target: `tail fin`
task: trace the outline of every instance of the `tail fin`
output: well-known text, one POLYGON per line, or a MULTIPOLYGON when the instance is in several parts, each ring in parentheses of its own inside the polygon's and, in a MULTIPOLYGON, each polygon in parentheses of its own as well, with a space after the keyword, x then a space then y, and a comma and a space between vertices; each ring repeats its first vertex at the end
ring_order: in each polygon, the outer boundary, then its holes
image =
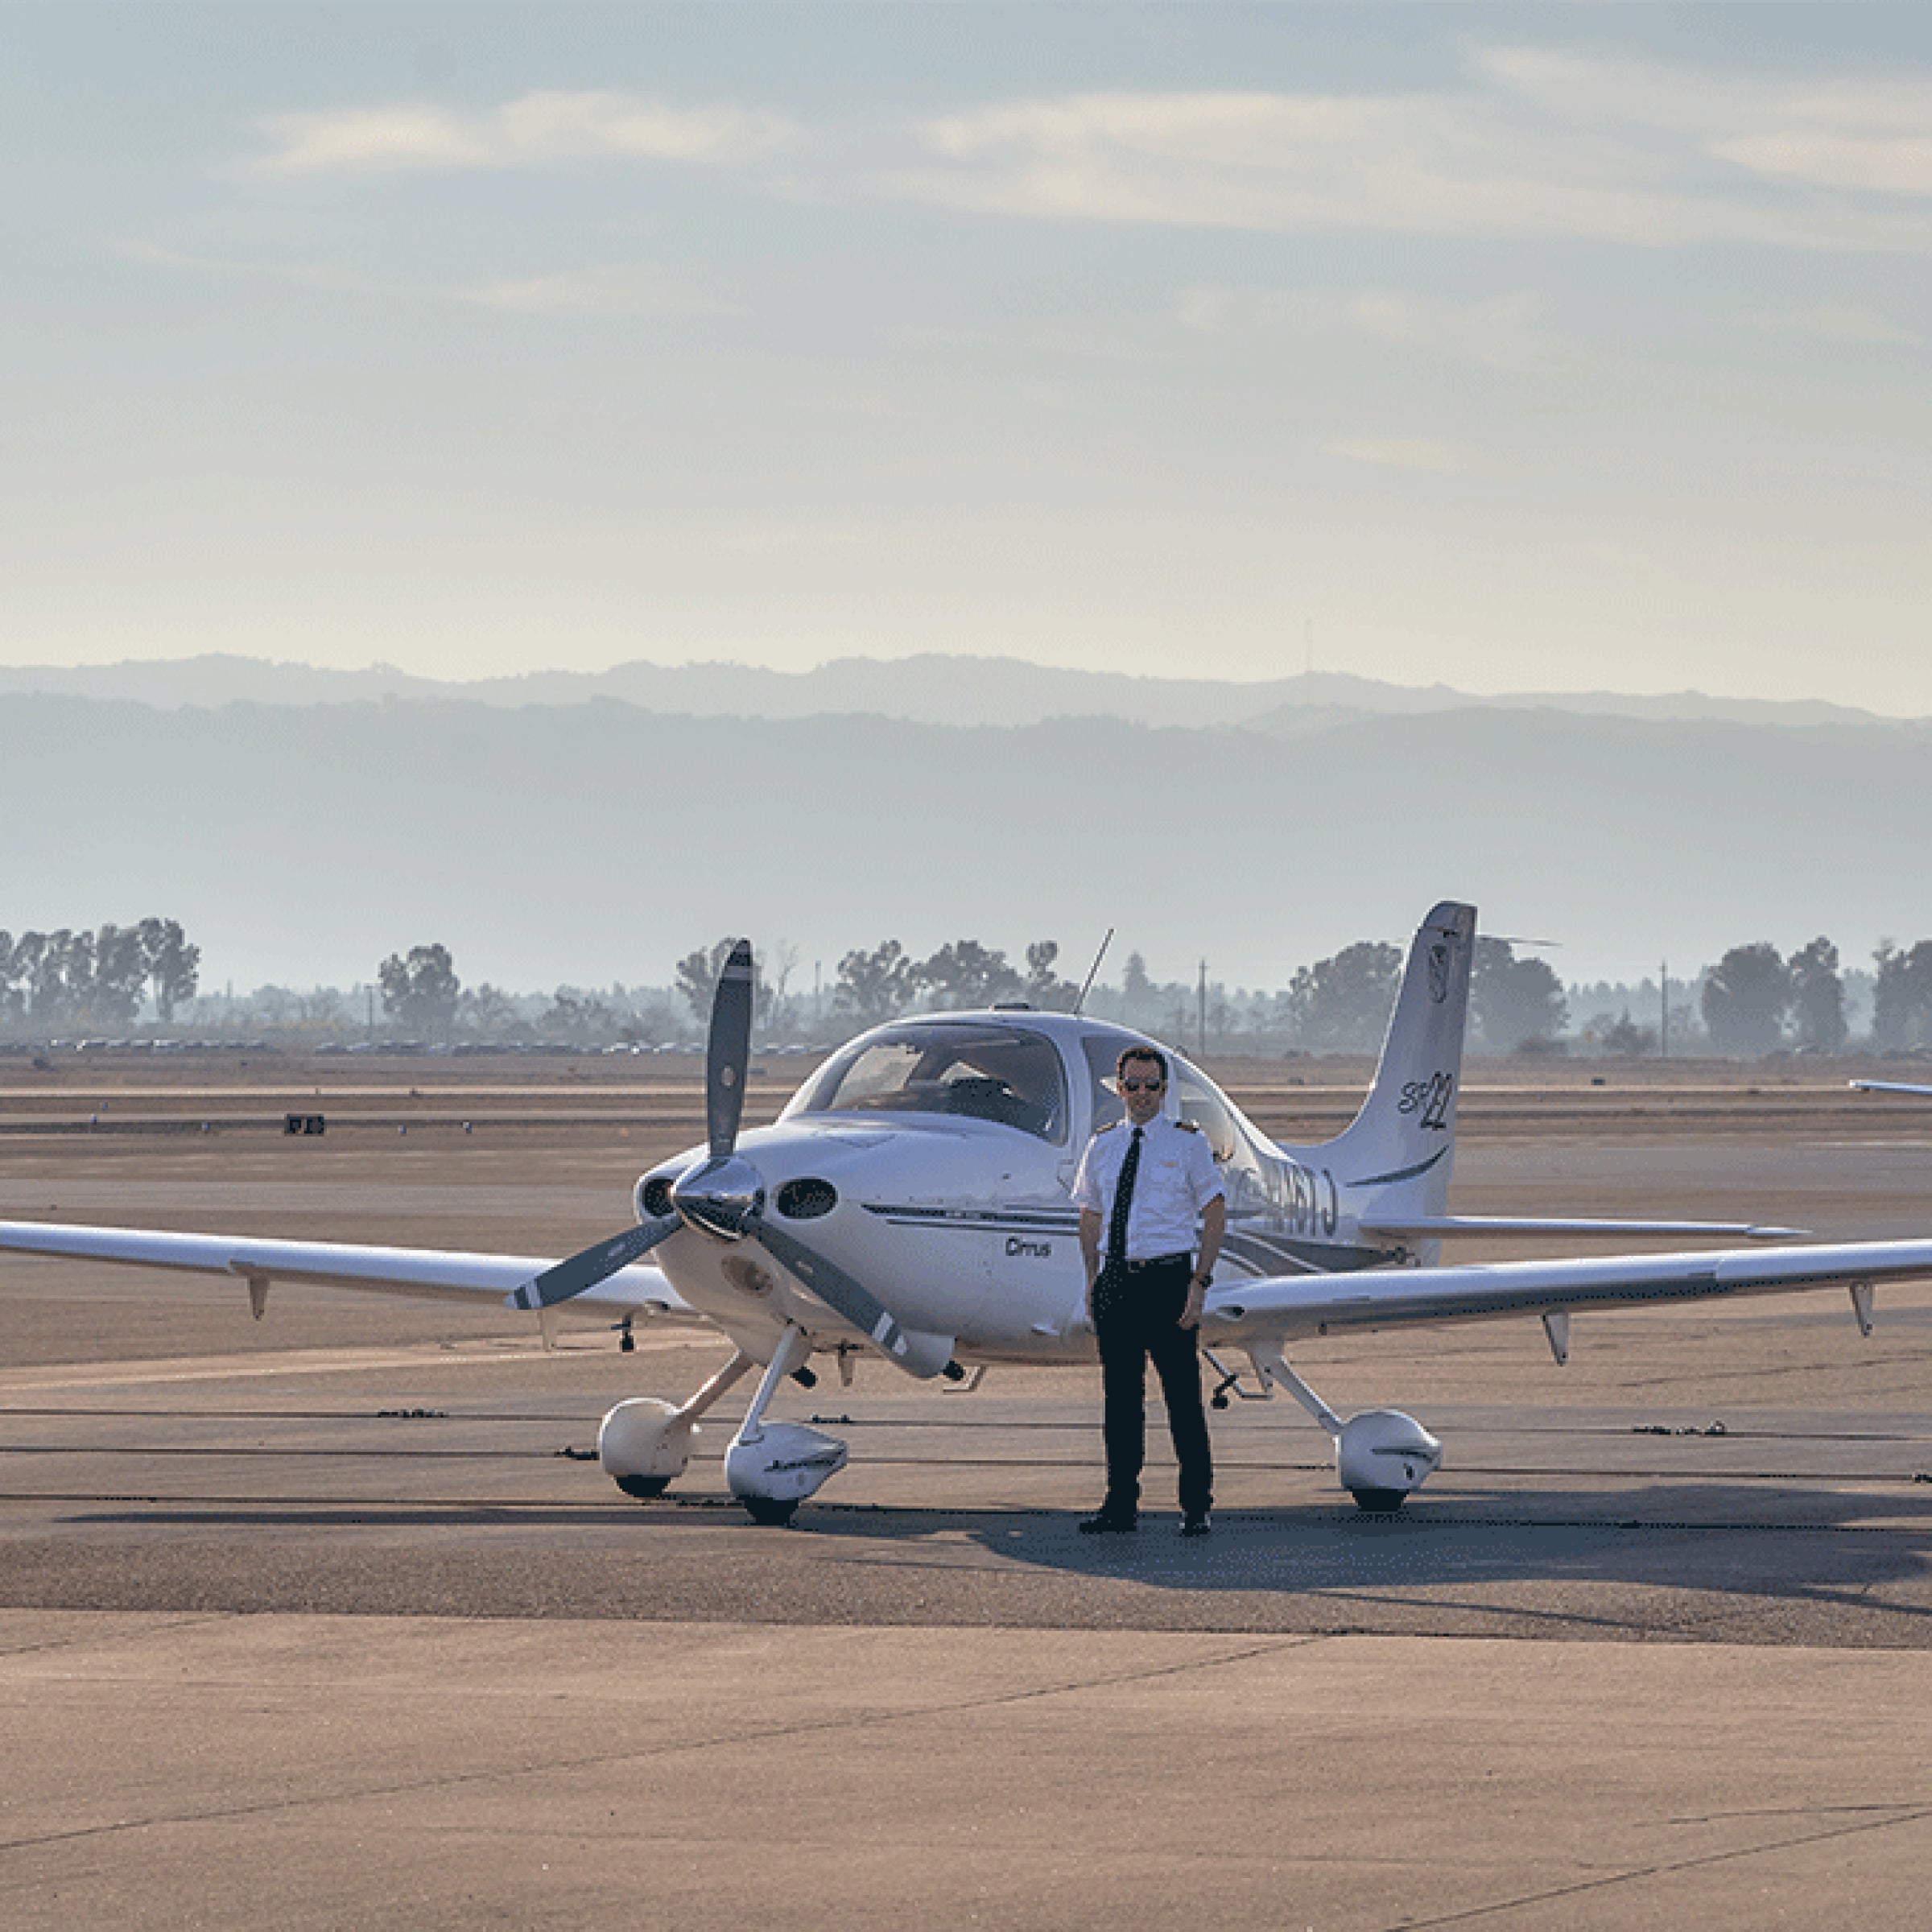
POLYGON ((1447 1209, 1476 916, 1472 906, 1447 901, 1430 910, 1414 936, 1371 1088, 1354 1122, 1320 1151, 1358 1222, 1398 1221, 1439 1216, 1447 1209))

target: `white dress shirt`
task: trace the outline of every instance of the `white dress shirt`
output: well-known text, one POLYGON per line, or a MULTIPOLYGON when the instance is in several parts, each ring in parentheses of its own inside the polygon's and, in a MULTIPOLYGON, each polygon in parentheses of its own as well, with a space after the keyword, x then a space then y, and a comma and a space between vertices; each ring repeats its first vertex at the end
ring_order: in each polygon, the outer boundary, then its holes
MULTIPOLYGON (((1140 1261, 1194 1250, 1200 1212, 1211 1200, 1225 1195, 1225 1189, 1205 1134, 1158 1114, 1146 1126, 1128 1217, 1126 1259, 1140 1261)), ((1133 1126, 1124 1121, 1096 1133, 1089 1141, 1072 1185, 1071 1197, 1076 1207, 1100 1215, 1103 1261, 1119 1174, 1132 1141, 1133 1126)))

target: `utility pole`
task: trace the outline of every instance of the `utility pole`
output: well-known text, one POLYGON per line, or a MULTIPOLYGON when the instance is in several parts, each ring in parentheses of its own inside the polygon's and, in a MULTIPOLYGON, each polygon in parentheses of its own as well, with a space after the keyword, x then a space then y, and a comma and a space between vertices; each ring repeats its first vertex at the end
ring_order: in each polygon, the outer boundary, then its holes
POLYGON ((1668 1059, 1668 1034, 1669 1016, 1668 991, 1668 967, 1666 960, 1660 964, 1660 1059, 1668 1059))
POLYGON ((1199 1057, 1204 1061, 1207 1050, 1207 963, 1204 958, 1200 961, 1198 996, 1199 1057))

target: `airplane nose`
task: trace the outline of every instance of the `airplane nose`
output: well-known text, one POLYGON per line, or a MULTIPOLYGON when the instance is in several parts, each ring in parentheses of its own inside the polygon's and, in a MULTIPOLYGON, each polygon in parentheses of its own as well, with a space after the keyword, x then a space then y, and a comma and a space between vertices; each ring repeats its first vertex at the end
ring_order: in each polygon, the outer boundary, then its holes
POLYGON ((734 1154, 708 1158, 676 1180, 671 1189, 671 1201, 679 1214, 689 1224, 720 1240, 741 1240, 764 1207, 766 1191, 762 1174, 748 1160, 734 1154))

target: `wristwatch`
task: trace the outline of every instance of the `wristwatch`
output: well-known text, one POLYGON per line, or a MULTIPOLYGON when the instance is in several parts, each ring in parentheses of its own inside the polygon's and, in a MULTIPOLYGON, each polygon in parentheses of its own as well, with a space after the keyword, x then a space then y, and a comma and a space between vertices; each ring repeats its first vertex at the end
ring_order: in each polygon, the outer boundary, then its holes
POLYGON ((1196 1271, 1192 1277, 1193 1282, 1203 1289, 1212 1285, 1213 1277, 1212 1274, 1196 1271))

